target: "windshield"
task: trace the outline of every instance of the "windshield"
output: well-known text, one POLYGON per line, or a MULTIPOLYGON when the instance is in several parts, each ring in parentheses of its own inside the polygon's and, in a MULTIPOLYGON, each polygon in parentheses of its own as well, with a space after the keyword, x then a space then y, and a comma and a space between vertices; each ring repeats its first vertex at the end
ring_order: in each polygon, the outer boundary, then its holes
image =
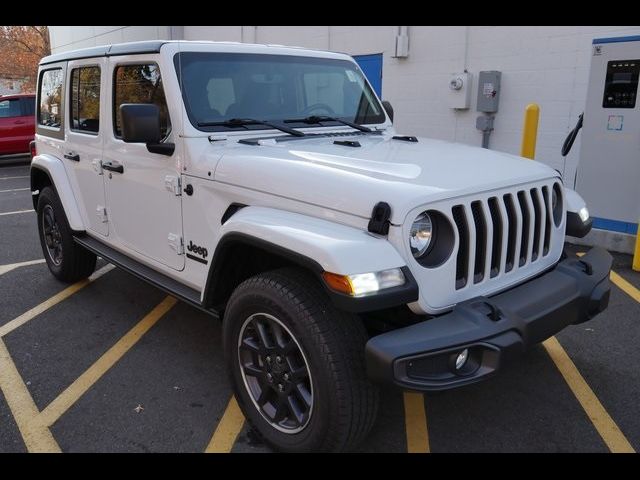
MULTIPOLYGON (((252 119, 280 122, 303 119, 313 115, 331 117, 359 124, 372 124, 383 123, 385 119, 382 108, 354 62, 344 60, 278 55, 196 52, 183 52, 176 55, 174 59, 189 120, 197 128, 204 131, 222 131, 235 130, 239 126, 210 124, 236 119, 252 119)), ((243 126, 247 129, 269 129, 268 125, 243 126)), ((308 127, 317 125, 300 122, 300 126, 308 127)), ((297 126, 295 121, 288 123, 291 127, 297 126)))

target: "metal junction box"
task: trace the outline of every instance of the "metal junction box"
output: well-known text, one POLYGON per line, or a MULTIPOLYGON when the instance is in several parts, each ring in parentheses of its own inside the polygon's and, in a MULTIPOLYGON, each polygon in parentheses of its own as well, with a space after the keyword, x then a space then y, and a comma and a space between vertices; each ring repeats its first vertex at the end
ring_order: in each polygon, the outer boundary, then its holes
POLYGON ((478 86, 477 111, 487 113, 496 113, 498 109, 500 93, 501 73, 500 71, 481 71, 478 75, 478 86))
POLYGON ((640 68, 640 36, 599 39, 593 40, 591 65, 581 143, 580 158, 577 171, 576 189, 586 201, 594 220, 594 227, 624 233, 635 234, 640 213, 640 101, 637 100, 640 68))

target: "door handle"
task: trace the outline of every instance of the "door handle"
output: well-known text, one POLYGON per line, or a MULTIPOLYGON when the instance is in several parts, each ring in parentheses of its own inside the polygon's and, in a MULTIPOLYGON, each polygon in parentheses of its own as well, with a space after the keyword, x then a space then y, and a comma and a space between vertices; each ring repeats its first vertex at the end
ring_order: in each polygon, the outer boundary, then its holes
POLYGON ((78 154, 70 152, 66 154, 64 154, 64 158, 74 161, 78 162, 80 161, 80 157, 79 154, 78 154))
POLYGON ((107 170, 112 172, 121 173, 121 175, 124 171, 124 168, 122 164, 115 162, 107 161, 109 162, 103 162, 102 165, 103 170, 107 170))

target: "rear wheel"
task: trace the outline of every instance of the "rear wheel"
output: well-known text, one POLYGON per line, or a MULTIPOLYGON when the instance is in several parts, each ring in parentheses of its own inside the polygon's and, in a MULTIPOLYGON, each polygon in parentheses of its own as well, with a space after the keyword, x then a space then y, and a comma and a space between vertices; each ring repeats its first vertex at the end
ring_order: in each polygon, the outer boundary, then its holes
POLYGON ((314 278, 301 270, 289 268, 257 275, 243 282, 234 292, 228 304, 224 320, 225 355, 238 402, 248 421, 267 443, 279 450, 291 452, 310 451, 338 451, 351 449, 367 435, 376 418, 378 403, 378 390, 366 377, 364 363, 364 348, 367 338, 363 325, 358 317, 336 310, 314 278))
POLYGON ((95 270, 96 260, 96 255, 74 242, 72 231, 69 225, 61 203, 55 191, 50 187, 45 187, 39 194, 37 209, 38 224, 40 240, 44 256, 50 271, 58 279, 67 282, 74 282, 87 277, 95 270))

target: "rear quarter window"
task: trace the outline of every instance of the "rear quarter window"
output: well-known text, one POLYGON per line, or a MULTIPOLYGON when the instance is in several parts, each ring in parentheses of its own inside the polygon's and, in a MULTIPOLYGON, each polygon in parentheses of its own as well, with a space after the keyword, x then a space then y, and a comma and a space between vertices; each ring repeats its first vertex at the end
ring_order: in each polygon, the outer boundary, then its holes
POLYGON ((62 125, 62 121, 63 107, 62 102, 63 80, 63 72, 61 68, 42 71, 38 95, 39 100, 38 105, 38 125, 59 131, 62 125))

